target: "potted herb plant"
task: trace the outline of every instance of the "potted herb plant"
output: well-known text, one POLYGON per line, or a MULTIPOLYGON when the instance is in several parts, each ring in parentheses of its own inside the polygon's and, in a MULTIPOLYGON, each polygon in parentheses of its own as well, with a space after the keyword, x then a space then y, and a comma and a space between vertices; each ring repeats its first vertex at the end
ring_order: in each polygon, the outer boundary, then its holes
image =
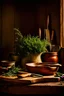
POLYGON ((46 41, 48 40, 42 39, 41 39, 37 36, 30 36, 32 35, 23 36, 21 32, 15 28, 14 28, 16 36, 16 44, 15 45, 16 49, 15 47, 16 51, 15 49, 16 53, 17 53, 21 56, 19 57, 22 57, 21 64, 23 65, 28 62, 36 62, 37 64, 37 62, 41 63, 42 62, 41 58, 41 54, 48 51, 47 48, 47 46, 50 46, 50 42, 46 41))
POLYGON ((17 39, 19 38, 23 38, 20 36, 22 36, 20 30, 16 28, 12 29, 14 30, 14 41, 13 52, 10 52, 9 54, 9 58, 7 59, 12 60, 18 62, 20 61, 20 54, 18 52, 18 48, 17 50, 18 46, 17 48, 18 43, 17 39), (19 35, 18 36, 18 34, 19 34, 19 35))

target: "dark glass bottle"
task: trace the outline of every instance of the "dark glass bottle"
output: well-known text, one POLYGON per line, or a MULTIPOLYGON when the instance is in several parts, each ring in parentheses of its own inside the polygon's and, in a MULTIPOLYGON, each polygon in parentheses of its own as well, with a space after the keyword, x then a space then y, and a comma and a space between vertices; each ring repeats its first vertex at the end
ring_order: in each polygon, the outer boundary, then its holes
POLYGON ((59 71, 63 73, 64 73, 64 48, 62 47, 61 47, 58 52, 58 54, 59 62, 62 66, 59 71))

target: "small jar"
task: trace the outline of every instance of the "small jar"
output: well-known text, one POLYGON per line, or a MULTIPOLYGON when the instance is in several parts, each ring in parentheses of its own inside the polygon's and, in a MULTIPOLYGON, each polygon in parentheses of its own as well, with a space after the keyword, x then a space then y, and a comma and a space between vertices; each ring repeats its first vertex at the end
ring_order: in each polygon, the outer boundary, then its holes
POLYGON ((53 62, 57 63, 58 61, 58 53, 56 52, 45 52, 47 53, 43 53, 41 56, 42 62, 53 62))

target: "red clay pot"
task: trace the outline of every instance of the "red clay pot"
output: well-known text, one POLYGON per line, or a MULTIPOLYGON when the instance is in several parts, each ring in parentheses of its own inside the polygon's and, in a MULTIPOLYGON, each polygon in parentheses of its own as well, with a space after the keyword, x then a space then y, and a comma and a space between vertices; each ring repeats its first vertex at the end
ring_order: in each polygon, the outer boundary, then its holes
POLYGON ((57 63, 58 61, 58 53, 56 52, 45 52, 47 53, 43 53, 41 57, 42 61, 45 62, 53 62, 57 63))

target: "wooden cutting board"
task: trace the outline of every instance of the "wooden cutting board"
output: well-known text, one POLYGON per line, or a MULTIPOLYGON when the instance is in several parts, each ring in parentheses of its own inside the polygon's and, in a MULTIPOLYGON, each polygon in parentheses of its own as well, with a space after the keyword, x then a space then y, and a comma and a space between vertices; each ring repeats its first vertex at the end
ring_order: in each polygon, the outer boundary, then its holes
POLYGON ((36 76, 32 77, 33 76, 21 78, 12 78, 10 77, 8 78, 4 76, 0 76, 0 80, 8 83, 9 81, 9 83, 18 84, 30 84, 34 83, 47 82, 56 82, 60 81, 60 77, 48 76, 38 76, 40 77, 36 76))

